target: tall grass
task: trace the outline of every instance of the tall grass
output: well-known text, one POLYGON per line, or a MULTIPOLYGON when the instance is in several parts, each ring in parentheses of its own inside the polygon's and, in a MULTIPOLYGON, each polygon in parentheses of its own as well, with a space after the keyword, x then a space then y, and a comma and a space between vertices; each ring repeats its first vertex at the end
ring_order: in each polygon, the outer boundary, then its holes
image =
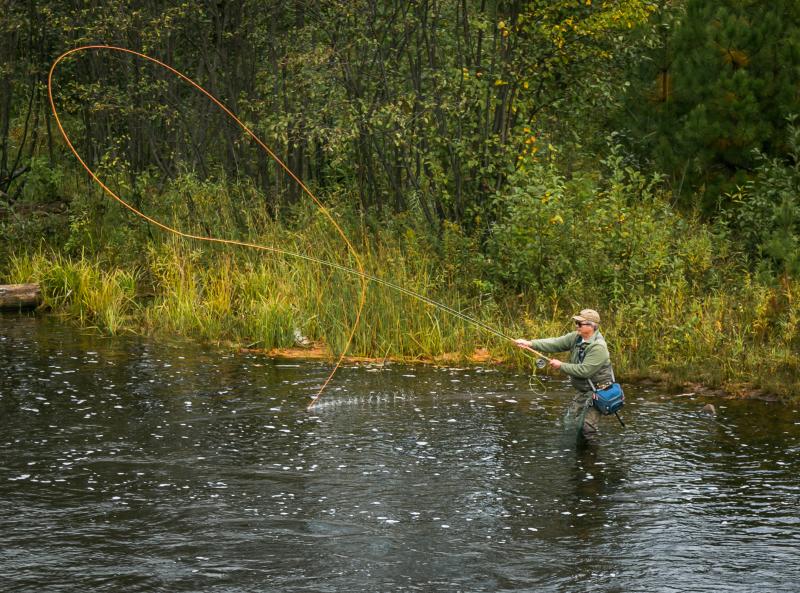
POLYGON ((137 272, 118 269, 103 271, 97 262, 86 258, 70 259, 56 253, 47 254, 40 252, 30 256, 10 256, 8 278, 10 282, 34 282, 40 284, 43 290, 44 306, 65 317, 75 319, 82 325, 95 328, 111 335, 124 331, 137 329, 136 319, 139 308, 135 299, 137 272))
MULTIPOLYGON (((58 314, 112 335, 121 332, 176 333, 214 342, 230 342, 267 349, 291 347, 299 334, 326 345, 332 355, 342 352, 353 323, 360 294, 359 277, 302 259, 167 239, 150 243, 141 268, 133 272, 104 266, 99 260, 41 252, 10 257, 6 275, 8 282, 37 282, 42 284, 46 305, 58 314)), ((701 292, 686 280, 667 276, 657 290, 631 291, 629 299, 599 304, 617 373, 624 379, 658 376, 677 386, 690 382, 731 389, 758 388, 790 398, 800 392, 798 345, 800 282, 786 278, 772 286, 744 274, 739 282, 701 292)), ((367 272, 444 303, 481 320, 510 336, 542 337, 571 331, 570 316, 586 303, 581 287, 546 294, 521 293, 501 298, 459 283, 457 270, 444 274, 448 257, 408 245, 407 238, 360 243, 361 257, 367 272)), ((352 355, 427 360, 449 354, 467 358, 476 348, 487 347, 495 357, 522 367, 531 364, 512 344, 449 314, 380 284, 370 283, 362 317, 348 352, 352 355)), ((260 240, 282 240, 290 250, 352 267, 352 259, 332 235, 311 229, 260 240)))

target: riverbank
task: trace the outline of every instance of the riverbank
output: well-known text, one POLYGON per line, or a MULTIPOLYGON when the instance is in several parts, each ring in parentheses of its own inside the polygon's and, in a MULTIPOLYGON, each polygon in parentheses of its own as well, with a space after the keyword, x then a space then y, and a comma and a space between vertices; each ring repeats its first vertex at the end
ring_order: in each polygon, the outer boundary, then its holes
MULTIPOLYGON (((747 383, 728 384, 715 386, 689 381, 680 382, 662 372, 646 374, 636 371, 630 372, 620 380, 625 384, 657 391, 675 398, 688 397, 709 397, 727 399, 751 399, 773 402, 791 400, 791 395, 763 389, 747 383)), ((533 364, 527 359, 528 364, 521 363, 518 357, 495 355, 485 348, 477 348, 470 353, 448 352, 433 356, 405 356, 387 355, 382 357, 350 355, 342 357, 345 364, 363 364, 371 366, 384 366, 394 364, 416 364, 436 366, 480 366, 499 367, 509 370, 528 369, 533 374, 533 364)), ((226 340, 214 342, 217 346, 230 351, 264 356, 275 360, 296 361, 323 361, 333 364, 339 357, 321 341, 288 347, 259 348, 226 340)), ((53 311, 51 305, 44 305, 45 309, 71 323, 78 321, 58 311, 53 311)), ((121 333, 140 333, 129 327, 121 333)), ((537 370, 536 373, 550 374, 558 377, 547 370, 537 370)), ((79 322, 79 326, 88 327, 79 322)))
MULTIPOLYGON (((402 296, 385 286, 369 284, 359 322, 355 324, 361 286, 351 275, 312 263, 273 258, 252 259, 223 251, 203 252, 176 241, 151 246, 141 266, 121 268, 98 259, 42 253, 12 257, 3 281, 13 283, 36 282, 42 286, 44 306, 60 317, 106 334, 179 335, 236 349, 246 347, 274 356, 313 357, 334 360, 345 349, 350 360, 378 364, 384 361, 443 364, 502 364, 509 368, 530 369, 533 362, 510 342, 421 301, 402 296), (317 347, 295 349, 298 333, 317 347)), ((735 397, 797 399, 800 392, 800 366, 797 355, 798 313, 794 305, 800 298, 800 282, 787 280, 773 287, 748 278, 724 291, 701 291, 684 283, 663 281, 654 292, 629 291, 625 300, 608 303, 584 302, 582 289, 547 295, 473 293, 457 268, 448 276, 437 273, 436 260, 414 259, 398 247, 383 247, 364 255, 366 270, 473 317, 506 337, 534 337, 560 335, 571 330, 570 316, 585 305, 601 310, 603 333, 609 343, 617 374, 626 382, 655 381, 668 393, 703 392, 735 397)))

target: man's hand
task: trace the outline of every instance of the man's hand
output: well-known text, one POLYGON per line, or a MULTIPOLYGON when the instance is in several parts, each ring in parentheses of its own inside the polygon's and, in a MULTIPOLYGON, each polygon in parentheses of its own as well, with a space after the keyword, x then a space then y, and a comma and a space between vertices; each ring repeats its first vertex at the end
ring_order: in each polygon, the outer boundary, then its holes
POLYGON ((519 347, 524 348, 530 348, 531 344, 531 342, 527 340, 520 338, 515 340, 515 344, 519 347))
POLYGON ((554 358, 549 360, 549 365, 555 369, 560 369, 562 362, 559 360, 554 358))

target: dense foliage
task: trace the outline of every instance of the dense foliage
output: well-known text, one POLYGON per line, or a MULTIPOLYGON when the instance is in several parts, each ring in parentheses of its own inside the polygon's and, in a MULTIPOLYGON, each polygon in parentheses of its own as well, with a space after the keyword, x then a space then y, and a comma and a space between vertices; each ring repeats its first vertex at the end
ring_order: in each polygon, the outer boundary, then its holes
MULTIPOLYGON (((414 210, 435 230, 443 220, 483 227, 493 218, 493 198, 528 156, 542 155, 554 146, 546 139, 590 113, 609 96, 626 52, 616 50, 631 30, 644 23, 654 8, 641 0, 618 0, 614 2, 423 2, 360 0, 355 2, 223 3, 130 2, 118 0, 95 6, 13 2, 5 17, 7 40, 3 57, 10 75, 4 126, 22 131, 26 166, 39 151, 44 129, 52 167, 57 159, 43 85, 49 62, 62 50, 84 43, 110 43, 150 53, 196 79, 246 120, 301 178, 330 193, 342 192, 358 200, 361 208, 378 214, 414 210), (28 132, 19 129, 24 120, 33 120, 28 132)), ((215 107, 175 77, 133 58, 97 52, 74 57, 59 72, 56 94, 60 105, 71 115, 70 128, 89 162, 128 171, 130 191, 143 191, 138 178, 144 172, 171 178, 186 168, 205 176, 217 174, 248 178, 263 191, 274 211, 300 197, 296 188, 221 118, 211 117, 215 107)), ((12 180, 7 158, 10 136, 3 144, 4 193, 17 202, 24 179, 12 180)))
POLYGON ((751 178, 762 152, 772 158, 784 158, 789 152, 786 136, 786 117, 797 113, 800 101, 800 4, 791 0, 763 3, 759 2, 688 0, 661 12, 649 48, 634 66, 638 71, 638 87, 629 100, 629 111, 634 117, 625 126, 636 140, 644 145, 641 150, 669 175, 675 192, 682 195, 683 203, 699 207, 709 216, 734 207, 728 196, 751 178))

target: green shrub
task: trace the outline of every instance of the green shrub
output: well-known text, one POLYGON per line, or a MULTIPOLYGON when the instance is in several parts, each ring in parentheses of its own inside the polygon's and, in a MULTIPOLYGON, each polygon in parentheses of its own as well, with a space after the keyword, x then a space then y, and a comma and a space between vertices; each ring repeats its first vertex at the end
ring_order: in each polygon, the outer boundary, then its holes
POLYGON ((770 159, 762 154, 758 154, 758 164, 753 177, 730 196, 734 207, 727 212, 726 221, 732 238, 740 242, 755 264, 767 268, 767 277, 775 273, 786 274, 796 277, 800 276, 800 129, 792 116, 789 120, 787 135, 788 152, 784 159, 770 159))
POLYGON ((646 178, 637 171, 623 166, 621 156, 613 151, 605 163, 610 171, 607 179, 585 174, 568 180, 547 164, 519 172, 511 184, 513 188, 502 204, 503 214, 493 227, 488 249, 493 259, 493 271, 501 282, 515 290, 549 294, 562 293, 588 304, 611 303, 630 300, 636 295, 657 293, 663 283, 688 279, 691 290, 705 284, 713 277, 712 270, 721 258, 712 229, 674 210, 660 190, 660 176, 646 178))

